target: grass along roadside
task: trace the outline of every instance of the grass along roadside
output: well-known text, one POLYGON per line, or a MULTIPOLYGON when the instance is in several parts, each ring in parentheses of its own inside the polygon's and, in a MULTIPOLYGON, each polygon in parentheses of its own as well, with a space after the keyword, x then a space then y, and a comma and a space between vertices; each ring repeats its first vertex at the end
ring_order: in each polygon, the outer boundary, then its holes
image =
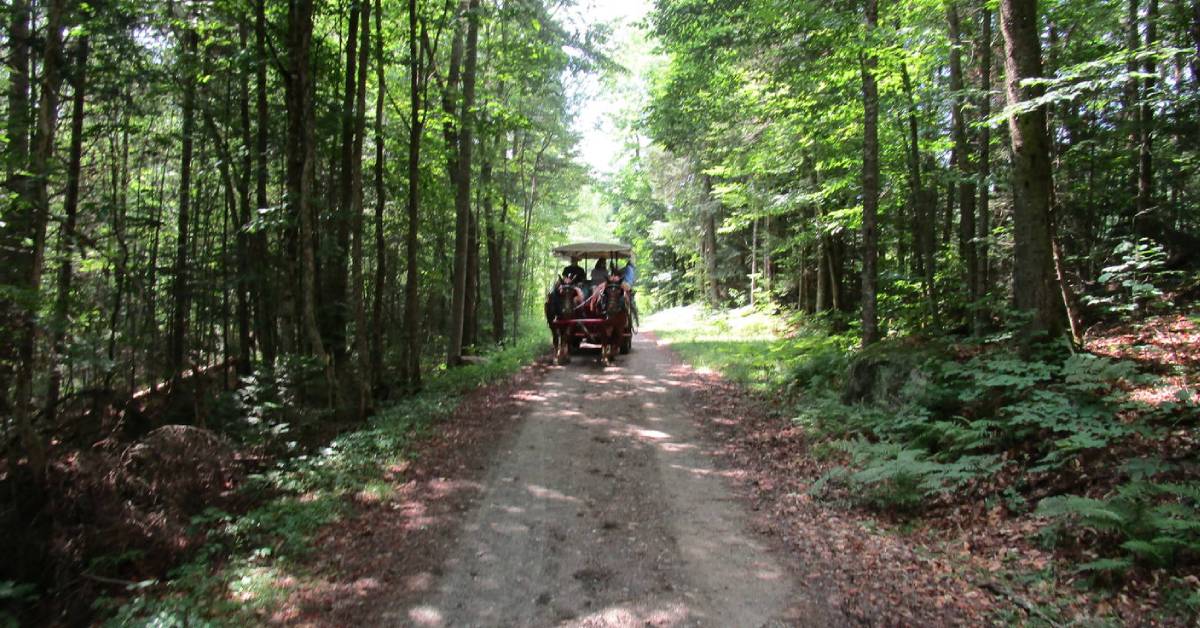
POLYGON ((854 511, 854 519, 879 518, 878 530, 919 551, 942 556, 957 578, 975 582, 1008 611, 987 610, 992 619, 1047 623, 1086 621, 1125 623, 1153 618, 1171 625, 1193 620, 1198 608, 1197 549, 1200 545, 1196 464, 1196 406, 1183 389, 1156 405, 1139 402, 1139 391, 1157 384, 1152 368, 1088 353, 1017 358, 1001 342, 989 339, 891 338, 866 352, 857 351, 857 338, 829 333, 818 323, 774 317, 749 309, 713 313, 690 307, 660 312, 646 325, 684 359, 700 369, 711 369, 766 399, 772 410, 794 418, 775 432, 802 442, 779 445, 774 437, 761 440, 763 459, 782 454, 806 461, 778 465, 802 496, 835 511, 854 511))
POLYGON ((415 446, 435 425, 452 415, 466 393, 511 376, 547 350, 547 340, 540 330, 531 330, 514 346, 489 354, 485 361, 435 373, 422 392, 380 409, 363 427, 337 436, 319 451, 280 459, 268 469, 248 476, 237 490, 243 507, 234 513, 211 508, 193 519, 193 533, 205 535, 205 541, 189 561, 175 568, 165 580, 130 583, 123 595, 100 599, 97 605, 110 626, 215 626, 257 623, 288 594, 285 589, 302 585, 306 578, 304 559, 316 550, 310 543, 320 530, 349 516, 359 502, 387 500, 415 446))

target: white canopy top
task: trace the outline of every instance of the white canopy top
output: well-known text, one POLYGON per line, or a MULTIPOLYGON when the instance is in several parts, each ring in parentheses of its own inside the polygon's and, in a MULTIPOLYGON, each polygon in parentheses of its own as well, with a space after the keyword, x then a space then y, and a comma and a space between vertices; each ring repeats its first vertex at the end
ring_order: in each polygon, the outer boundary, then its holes
POLYGON ((632 247, 627 244, 592 242, 579 242, 553 248, 553 252, 556 256, 566 259, 573 257, 578 257, 583 259, 604 257, 609 259, 620 258, 628 258, 632 256, 632 247))

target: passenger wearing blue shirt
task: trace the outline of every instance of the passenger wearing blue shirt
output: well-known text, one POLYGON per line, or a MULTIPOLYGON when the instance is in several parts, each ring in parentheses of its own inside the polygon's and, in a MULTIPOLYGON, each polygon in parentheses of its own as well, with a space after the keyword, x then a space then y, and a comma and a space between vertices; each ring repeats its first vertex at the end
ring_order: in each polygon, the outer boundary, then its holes
POLYGON ((627 259, 626 263, 621 273, 622 277, 622 281, 630 287, 634 285, 636 274, 636 269, 634 264, 631 258, 627 259))

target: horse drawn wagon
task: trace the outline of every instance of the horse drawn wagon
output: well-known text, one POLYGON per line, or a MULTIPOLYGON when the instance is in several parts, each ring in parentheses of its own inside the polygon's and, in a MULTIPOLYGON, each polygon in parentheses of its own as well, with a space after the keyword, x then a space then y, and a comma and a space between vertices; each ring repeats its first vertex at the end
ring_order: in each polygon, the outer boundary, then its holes
POLYGON ((583 242, 553 248, 554 256, 568 261, 546 297, 545 312, 554 343, 556 358, 560 363, 569 362, 569 355, 585 344, 600 346, 602 361, 610 364, 618 353, 627 354, 631 349, 637 314, 633 288, 634 276, 631 246, 622 244, 583 242), (595 260, 589 274, 580 263, 586 265, 595 260))

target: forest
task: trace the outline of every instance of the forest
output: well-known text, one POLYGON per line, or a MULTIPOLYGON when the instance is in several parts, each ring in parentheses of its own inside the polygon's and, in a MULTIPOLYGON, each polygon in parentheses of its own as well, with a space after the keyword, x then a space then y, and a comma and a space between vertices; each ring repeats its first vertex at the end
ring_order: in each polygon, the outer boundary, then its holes
POLYGON ((309 559, 312 540, 404 475, 410 450, 455 416, 460 402, 544 358, 543 295, 560 265, 547 251, 574 238, 632 243, 647 328, 689 363, 710 366, 751 394, 773 400, 781 436, 754 446, 782 484, 843 513, 937 538, 953 528, 983 546, 1002 544, 1015 578, 992 592, 1016 611, 990 619, 1062 625, 1080 617, 1116 623, 1185 623, 1200 614, 1200 378, 1200 1, 1188 0, 654 0, 633 23, 580 22, 572 0, 11 0, 2 7, 4 196, 0 200, 0 534, 0 623, 163 625, 269 623, 277 574, 309 559), (612 117, 621 151, 610 172, 589 167, 577 120, 595 76, 623 103, 612 117))

